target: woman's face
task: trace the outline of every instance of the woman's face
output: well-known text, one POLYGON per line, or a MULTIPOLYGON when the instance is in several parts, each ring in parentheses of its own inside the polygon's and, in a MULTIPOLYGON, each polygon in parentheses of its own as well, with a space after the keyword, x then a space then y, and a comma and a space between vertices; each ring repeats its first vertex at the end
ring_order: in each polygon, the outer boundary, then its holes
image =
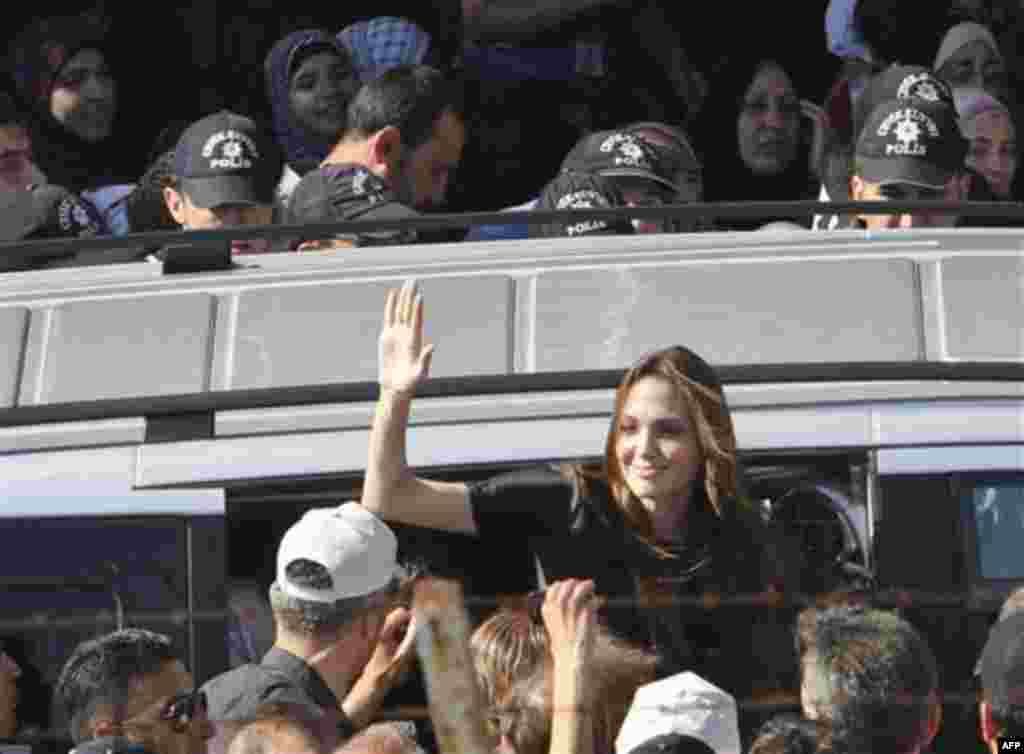
POLYGON ((630 388, 619 419, 616 452, 622 475, 631 492, 639 499, 664 505, 678 501, 686 502, 703 464, 703 454, 698 443, 696 429, 678 390, 668 379, 657 376, 647 376, 639 380, 630 388))
POLYGON ((980 88, 1000 98, 1006 93, 1007 82, 1005 65, 996 52, 985 41, 976 40, 961 47, 944 63, 937 73, 940 79, 948 83, 951 88, 966 87, 980 88))
POLYGON ((294 115, 302 127, 311 133, 326 139, 338 138, 345 127, 347 106, 357 87, 354 71, 347 60, 331 52, 322 52, 313 55, 304 60, 292 74, 289 85, 289 104, 294 115))
POLYGON ((1008 115, 1004 111, 994 110, 979 114, 970 123, 970 145, 966 161, 967 166, 973 168, 983 175, 999 198, 1009 198, 1017 164, 1017 151, 1014 127, 1008 115))
POLYGON ((84 49, 79 52, 66 63, 54 82, 50 100, 50 107, 53 117, 81 139, 91 143, 103 141, 110 135, 116 110, 116 84, 102 54, 98 50, 84 49))
POLYGON ((744 162, 754 174, 770 176, 783 172, 793 161, 798 150, 799 132, 800 104, 791 80, 779 66, 769 63, 757 73, 744 94, 737 126, 739 152, 744 162))

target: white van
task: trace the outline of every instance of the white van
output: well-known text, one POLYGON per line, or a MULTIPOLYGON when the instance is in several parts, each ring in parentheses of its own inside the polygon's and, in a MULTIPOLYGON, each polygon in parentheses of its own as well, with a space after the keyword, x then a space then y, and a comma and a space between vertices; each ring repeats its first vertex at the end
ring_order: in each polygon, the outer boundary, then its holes
MULTIPOLYGON (((930 596, 930 605, 915 607, 945 663, 943 680, 950 692, 964 692, 989 619, 1010 589, 1024 582, 1024 562, 1016 545, 1024 531, 1024 253, 1019 230, 938 230, 624 237, 346 250, 343 254, 253 256, 233 271, 163 277, 158 266, 141 264, 17 273, 0 277, 0 460, 0 526, 7 529, 0 570, 11 584, 0 613, 6 631, 30 635, 44 678, 52 680, 73 639, 96 629, 75 623, 84 617, 112 628, 118 616, 177 633, 200 679, 225 667, 227 583, 268 584, 279 534, 307 507, 357 497, 375 394, 376 342, 386 289, 418 277, 429 307, 427 338, 437 344, 432 382, 413 406, 409 463, 444 478, 480 478, 512 465, 599 457, 619 374, 643 352, 677 342, 688 345, 720 369, 735 419, 750 493, 767 514, 788 522, 803 543, 810 573, 841 556, 874 570, 880 586, 930 596), (63 590, 73 577, 82 581, 82 593, 63 590)), ((465 537, 401 528, 402 547, 465 579, 481 602, 503 587, 502 573, 521 555, 484 552, 465 537)))

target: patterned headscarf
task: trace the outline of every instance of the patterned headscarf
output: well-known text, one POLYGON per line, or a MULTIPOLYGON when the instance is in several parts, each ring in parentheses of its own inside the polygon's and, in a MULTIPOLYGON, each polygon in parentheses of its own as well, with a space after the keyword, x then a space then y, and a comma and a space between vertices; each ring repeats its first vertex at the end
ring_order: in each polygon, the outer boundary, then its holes
POLYGON ((345 48, 328 32, 318 29, 295 31, 277 42, 271 50, 263 64, 268 97, 272 110, 272 122, 274 135, 286 158, 288 164, 296 168, 301 174, 321 163, 334 145, 333 141, 308 133, 295 118, 289 103, 290 79, 295 70, 307 57, 322 52, 331 52, 346 60, 350 57, 345 48))
POLYGON ((415 23, 399 17, 384 16, 351 24, 338 34, 338 39, 348 50, 362 82, 371 81, 387 70, 402 65, 417 65, 423 63, 430 48, 431 36, 415 23))

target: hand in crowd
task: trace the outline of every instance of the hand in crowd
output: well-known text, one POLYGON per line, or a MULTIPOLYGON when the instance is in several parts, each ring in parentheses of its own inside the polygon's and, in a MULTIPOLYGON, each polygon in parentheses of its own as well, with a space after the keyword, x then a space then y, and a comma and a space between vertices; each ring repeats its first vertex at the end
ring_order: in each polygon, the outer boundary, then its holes
POLYGON ((586 659, 592 650, 595 631, 597 602, 592 580, 570 579, 554 583, 547 590, 541 612, 544 623, 549 635, 552 654, 556 664, 565 661, 580 662, 586 659))
POLYGON ((550 648, 554 662, 551 736, 549 754, 591 754, 595 751, 593 716, 595 711, 588 677, 591 673, 592 658, 595 641, 597 601, 592 580, 570 579, 553 583, 547 590, 541 614, 549 636, 550 648))
POLYGON ((357 728, 365 727, 372 720, 386 694, 405 680, 412 666, 415 655, 415 623, 411 613, 406 607, 396 607, 388 613, 378 636, 375 648, 363 671, 342 704, 346 715, 357 728))
POLYGON ((801 112, 804 117, 810 120, 813 128, 809 162, 816 177, 820 180, 824 180, 824 162, 831 140, 831 128, 827 112, 821 107, 807 100, 800 100, 801 112))
POLYGON ((423 345, 423 300, 414 281, 406 281, 399 291, 390 290, 387 297, 383 327, 379 340, 379 381, 381 390, 402 393, 411 393, 428 375, 434 348, 433 344, 423 345))

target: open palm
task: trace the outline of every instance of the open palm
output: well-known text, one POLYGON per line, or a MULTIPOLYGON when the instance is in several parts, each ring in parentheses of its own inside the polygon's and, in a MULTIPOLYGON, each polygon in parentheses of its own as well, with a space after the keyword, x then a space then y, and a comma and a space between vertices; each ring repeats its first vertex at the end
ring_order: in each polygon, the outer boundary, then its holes
POLYGON ((381 390, 412 393, 418 384, 428 376, 434 346, 423 344, 423 300, 415 283, 407 280, 399 291, 390 290, 387 296, 383 326, 379 341, 379 381, 381 390))

